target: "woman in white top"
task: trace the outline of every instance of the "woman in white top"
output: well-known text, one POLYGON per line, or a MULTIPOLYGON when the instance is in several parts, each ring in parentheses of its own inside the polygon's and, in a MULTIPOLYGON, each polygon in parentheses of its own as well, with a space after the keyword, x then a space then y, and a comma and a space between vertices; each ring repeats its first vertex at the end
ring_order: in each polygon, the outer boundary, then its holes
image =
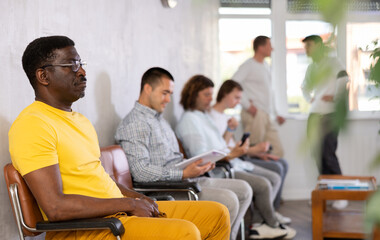
MULTIPOLYGON (((219 90, 216 104, 212 107, 208 113, 214 121, 219 131, 229 146, 235 146, 234 133, 239 123, 236 119, 225 114, 224 111, 229 108, 234 108, 239 103, 242 96, 243 88, 239 83, 233 80, 226 80, 222 85, 219 90)), ((276 209, 280 206, 282 190, 285 177, 288 171, 288 165, 287 161, 274 155, 269 153, 270 152, 269 148, 270 144, 269 142, 262 142, 255 145, 250 146, 244 159, 255 164, 256 165, 275 172, 281 176, 281 185, 274 199, 274 206, 276 209)), ((290 218, 285 218, 279 222, 290 223, 290 218)), ((281 216, 279 216, 280 220, 281 216)))
MULTIPOLYGON (((219 132, 214 122, 207 113, 211 106, 213 88, 214 84, 210 79, 202 75, 195 75, 185 85, 181 93, 181 103, 185 110, 179 122, 176 127, 176 133, 182 144, 189 158, 204 152, 214 149, 220 150, 228 153, 225 159, 231 163, 235 172, 235 178, 246 180, 252 188, 255 197, 254 200, 253 224, 250 230, 250 239, 275 239, 286 236, 284 239, 289 239, 293 238, 295 234, 295 230, 281 224, 275 213, 273 206, 273 186, 269 179, 270 174, 277 177, 279 183, 281 183, 280 176, 273 172, 255 165, 250 162, 239 159, 239 157, 247 152, 249 141, 245 142, 243 145, 237 144, 232 148, 228 148, 227 144, 219 132), (262 177, 265 173, 268 177, 262 177)), ((275 191, 277 193, 279 185, 275 191)))

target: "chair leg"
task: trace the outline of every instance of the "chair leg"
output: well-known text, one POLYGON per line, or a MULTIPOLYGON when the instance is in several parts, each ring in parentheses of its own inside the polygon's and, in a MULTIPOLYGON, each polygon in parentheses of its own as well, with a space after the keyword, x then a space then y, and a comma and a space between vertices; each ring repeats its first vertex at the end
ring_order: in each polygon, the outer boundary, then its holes
POLYGON ((234 179, 235 178, 235 174, 233 169, 231 169, 230 176, 230 178, 234 179))
POLYGON ((21 221, 23 221, 22 211, 21 208, 18 196, 17 184, 11 184, 9 188, 9 189, 11 196, 12 204, 15 214, 20 240, 24 240, 25 239, 22 231, 22 225, 21 221))
POLYGON ((244 220, 243 218, 240 224, 241 230, 241 240, 245 240, 245 227, 244 220))
POLYGON ((188 199, 191 200, 199 201, 197 200, 199 200, 198 196, 194 191, 190 190, 187 191, 188 195, 188 199))

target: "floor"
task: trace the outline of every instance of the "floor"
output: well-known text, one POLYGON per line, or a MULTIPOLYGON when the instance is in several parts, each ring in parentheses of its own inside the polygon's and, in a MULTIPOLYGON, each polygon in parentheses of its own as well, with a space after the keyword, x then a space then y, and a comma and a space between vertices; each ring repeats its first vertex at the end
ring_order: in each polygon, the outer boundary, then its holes
MULTIPOLYGON (((312 240, 311 214, 311 208, 309 200, 297 200, 295 201, 285 201, 278 210, 283 215, 291 218, 292 222, 289 226, 293 228, 298 232, 294 240, 312 240)), ((349 205, 347 209, 362 209, 364 203, 360 201, 350 201, 349 205)), ((249 240, 248 233, 248 227, 250 220, 249 213, 245 216, 246 230, 246 240, 249 240)), ((239 234, 237 239, 241 239, 239 234)), ((327 239, 330 240, 336 240, 334 239, 327 239)))

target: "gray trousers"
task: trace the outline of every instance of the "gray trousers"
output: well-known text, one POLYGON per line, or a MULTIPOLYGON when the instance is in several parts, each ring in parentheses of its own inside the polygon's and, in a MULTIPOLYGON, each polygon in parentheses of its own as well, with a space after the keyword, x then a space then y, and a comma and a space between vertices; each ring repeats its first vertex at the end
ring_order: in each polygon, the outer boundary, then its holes
POLYGON ((252 189, 247 182, 237 179, 226 179, 210 178, 202 177, 195 180, 201 185, 202 191, 198 195, 200 200, 216 201, 225 205, 228 209, 230 213, 231 225, 231 240, 235 240, 238 232, 241 221, 243 219, 246 212, 252 201, 252 189))
POLYGON ((253 214, 252 223, 259 223, 264 222, 273 227, 277 227, 279 223, 275 215, 275 211, 273 207, 273 201, 278 191, 281 184, 281 180, 280 176, 272 171, 262 168, 256 165, 252 172, 238 171, 235 172, 235 178, 245 180, 251 187, 253 192, 254 200, 254 209, 253 214))
POLYGON ((260 159, 250 158, 248 157, 243 159, 251 162, 257 166, 270 170, 277 173, 281 178, 281 183, 278 191, 276 195, 275 196, 273 204, 274 204, 274 208, 277 209, 279 208, 281 202, 281 198, 284 181, 288 171, 288 164, 286 160, 281 158, 277 161, 269 160, 271 161, 265 161, 260 159))

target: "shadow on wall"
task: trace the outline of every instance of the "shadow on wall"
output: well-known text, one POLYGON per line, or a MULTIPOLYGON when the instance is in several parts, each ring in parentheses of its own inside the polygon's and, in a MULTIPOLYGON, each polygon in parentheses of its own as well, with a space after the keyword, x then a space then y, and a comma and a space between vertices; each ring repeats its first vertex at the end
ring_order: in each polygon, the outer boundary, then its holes
POLYGON ((1 203, 0 219, 4 220, 5 219, 9 219, 9 221, 5 221, 0 224, 0 231, 1 239, 10 239, 16 236, 17 232, 13 215, 11 208, 11 206, 6 188, 3 169, 5 165, 11 161, 10 158, 8 146, 9 146, 8 141, 8 133, 11 123, 4 117, 0 115, 0 151, 1 155, 0 162, 1 169, 0 174, 0 205, 1 203))
POLYGON ((8 136, 8 132, 10 128, 11 124, 5 117, 1 116, 0 117, 0 153, 2 157, 0 159, 0 164, 1 168, 0 175, 0 182, 1 188, 0 186, 1 191, 0 194, 4 194, 1 199, 0 201, 5 201, 9 202, 8 196, 5 187, 5 182, 3 169, 6 164, 11 162, 10 157, 9 151, 8 136))
POLYGON ((163 113, 163 117, 169 122, 170 126, 174 129, 177 124, 178 120, 177 120, 175 115, 174 112, 174 107, 175 102, 174 95, 172 95, 171 100, 172 101, 168 103, 163 113))
POLYGON ((1 116, 0 117, 0 152, 3 157, 0 160, 2 168, 5 164, 10 162, 9 148, 8 139, 8 132, 11 126, 11 124, 5 117, 1 116))
POLYGON ((114 106, 112 102, 111 87, 111 81, 110 76, 105 72, 101 72, 97 77, 95 83, 95 91, 96 105, 98 116, 97 120, 94 124, 98 135, 99 141, 100 146, 104 146, 114 144, 114 136, 117 126, 121 119, 117 114, 114 106))
MULTIPOLYGON (((11 124, 5 117, 1 116, 0 117, 0 153, 2 157, 0 159, 0 164, 1 168, 0 175, 0 180, 1 188, 2 190, 4 185, 5 187, 5 182, 3 169, 6 164, 11 162, 10 157, 9 151, 8 134, 11 124)), ((1 191, 1 193, 7 193, 7 191, 1 191)))

